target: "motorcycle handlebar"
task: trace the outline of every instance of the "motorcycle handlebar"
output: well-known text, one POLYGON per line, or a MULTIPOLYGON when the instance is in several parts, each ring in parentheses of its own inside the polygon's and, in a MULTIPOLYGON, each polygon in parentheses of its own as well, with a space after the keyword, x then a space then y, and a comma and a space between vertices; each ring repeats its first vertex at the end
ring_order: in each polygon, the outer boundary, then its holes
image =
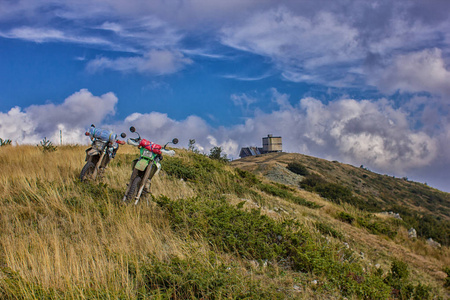
POLYGON ((171 157, 175 155, 175 151, 173 150, 171 150, 161 149, 161 153, 165 155, 171 156, 171 157))
POLYGON ((127 143, 134 146, 139 146, 139 141, 135 139, 129 138, 128 140, 127 138, 127 143))

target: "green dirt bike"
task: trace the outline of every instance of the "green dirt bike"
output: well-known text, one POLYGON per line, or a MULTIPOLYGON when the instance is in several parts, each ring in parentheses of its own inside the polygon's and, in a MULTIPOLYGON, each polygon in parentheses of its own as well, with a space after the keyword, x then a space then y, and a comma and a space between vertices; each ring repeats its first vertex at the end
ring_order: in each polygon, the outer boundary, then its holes
POLYGON ((133 161, 132 172, 125 194, 123 198, 123 202, 126 202, 127 200, 134 199, 135 203, 133 204, 137 205, 143 193, 150 193, 151 181, 154 176, 160 171, 161 167, 160 161, 162 160, 164 155, 175 156, 175 150, 167 150, 166 147, 169 143, 177 144, 179 139, 175 138, 172 141, 167 143, 162 147, 145 139, 141 139, 139 134, 134 127, 130 127, 130 131, 137 134, 138 138, 128 138, 127 143, 131 145, 136 146, 140 149, 140 157, 133 161))
MULTIPOLYGON (((98 177, 101 177, 104 171, 107 167, 109 163, 115 156, 120 144, 122 145, 126 142, 118 140, 117 134, 114 133, 108 130, 98 129, 92 124, 90 129, 84 134, 90 137, 92 142, 91 146, 86 151, 86 157, 85 159, 86 163, 82 169, 79 177, 81 181, 94 180, 98 177)), ((125 139, 126 134, 122 132, 121 137, 125 139)))

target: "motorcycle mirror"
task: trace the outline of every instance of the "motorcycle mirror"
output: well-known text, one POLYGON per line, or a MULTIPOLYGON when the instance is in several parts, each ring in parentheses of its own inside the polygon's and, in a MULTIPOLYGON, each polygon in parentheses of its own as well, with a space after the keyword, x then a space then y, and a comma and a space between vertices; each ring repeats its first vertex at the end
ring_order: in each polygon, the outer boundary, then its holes
POLYGON ((126 136, 126 134, 125 133, 121 133, 120 137, 121 136, 123 138, 127 137, 126 136))
POLYGON ((172 141, 173 144, 177 144, 179 140, 176 138, 175 137, 172 141))
POLYGON ((130 131, 134 133, 136 131, 134 126, 131 126, 130 129, 130 131))

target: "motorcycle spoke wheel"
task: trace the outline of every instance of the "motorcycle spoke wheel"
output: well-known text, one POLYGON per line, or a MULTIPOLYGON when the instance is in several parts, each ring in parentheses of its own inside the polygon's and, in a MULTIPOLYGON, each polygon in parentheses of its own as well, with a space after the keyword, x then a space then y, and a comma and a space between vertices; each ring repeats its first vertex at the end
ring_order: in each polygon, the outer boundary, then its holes
POLYGON ((94 174, 95 167, 94 163, 90 161, 88 161, 83 168, 80 174, 80 177, 79 177, 81 181, 85 181, 92 178, 93 172, 94 174))
POLYGON ((131 198, 133 201, 136 196, 139 189, 140 184, 141 180, 142 180, 140 176, 136 176, 133 180, 130 187, 129 191, 127 195, 127 200, 130 200, 131 198))

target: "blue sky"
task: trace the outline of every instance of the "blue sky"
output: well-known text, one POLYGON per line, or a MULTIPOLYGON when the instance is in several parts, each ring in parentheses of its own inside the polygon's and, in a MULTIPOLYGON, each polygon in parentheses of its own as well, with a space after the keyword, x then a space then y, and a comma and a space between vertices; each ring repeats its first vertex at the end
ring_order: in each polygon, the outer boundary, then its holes
POLYGON ((134 124, 145 138, 162 143, 176 136, 180 139, 180 147, 187 147, 189 139, 195 139, 197 148, 206 154, 213 146, 221 146, 230 158, 237 158, 241 146, 261 146, 261 138, 269 134, 282 135, 284 152, 296 152, 365 167, 377 172, 426 183, 441 190, 450 191, 450 18, 450 2, 446 0, 353 1, 341 0, 304 1, 252 0, 156 0, 152 1, 132 0, 7 0, 0 3, 0 137, 21 144, 34 144, 46 137, 56 142, 62 129, 65 143, 88 143, 82 132, 92 123, 121 132, 134 124))

